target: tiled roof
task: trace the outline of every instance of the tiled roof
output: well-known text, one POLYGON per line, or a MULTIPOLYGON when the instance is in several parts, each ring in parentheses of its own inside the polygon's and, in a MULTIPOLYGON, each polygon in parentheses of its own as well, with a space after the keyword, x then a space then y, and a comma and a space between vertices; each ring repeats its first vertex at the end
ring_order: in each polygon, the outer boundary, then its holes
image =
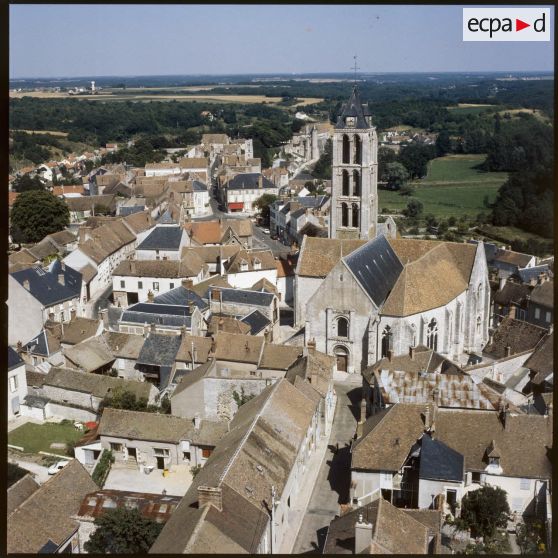
POLYGON ((139 356, 145 340, 142 335, 140 335, 108 331, 104 331, 102 335, 104 341, 109 349, 115 357, 136 360, 139 356))
POLYGON ((96 208, 102 206, 113 210, 115 205, 114 195, 98 195, 95 196, 66 197, 64 200, 70 211, 75 212, 88 211, 92 211, 96 208))
POLYGON ((506 347, 510 347, 511 351, 510 355, 517 354, 532 350, 536 347, 539 342, 547 333, 546 329, 524 321, 514 319, 509 317, 504 318, 495 331, 491 342, 484 347, 483 352, 494 358, 498 359, 506 357, 506 347))
POLYGON ((190 287, 191 291, 196 293, 199 297, 206 297, 209 287, 212 286, 227 288, 232 288, 232 286, 227 282, 226 277, 219 275, 215 275, 190 287))
POLYGON ((63 334, 61 342, 66 344, 75 345, 96 335, 96 334, 99 329, 99 320, 85 318, 83 317, 74 317, 70 322, 64 325, 63 334))
POLYGON ((215 133, 217 134, 203 134, 201 141, 202 145, 221 144, 225 145, 229 144, 229 137, 225 134, 221 134, 215 133))
POLYGON ((7 513, 8 517, 13 511, 37 490, 38 490, 40 485, 34 480, 30 473, 23 474, 25 475, 7 489, 7 513))
POLYGON ((90 232, 91 238, 79 244, 79 248, 96 263, 99 264, 112 254, 134 241, 136 237, 126 226, 120 219, 114 221, 110 221, 94 229, 90 232))
POLYGON ((131 215, 124 217, 124 222, 137 234, 144 231, 149 229, 154 226, 153 220, 149 211, 145 211, 140 213, 135 213, 131 215))
POLYGON ((212 342, 211 338, 207 337, 202 337, 190 335, 183 335, 178 351, 175 358, 178 361, 192 363, 192 344, 193 342, 194 356, 194 363, 203 363, 207 362, 211 348, 212 342))
POLYGON ((22 347, 30 354, 49 357, 53 354, 61 350, 60 339, 53 334, 50 330, 45 328, 38 335, 22 347))
POLYGON ((270 250, 241 250, 231 258, 229 262, 225 266, 227 273, 240 273, 245 271, 266 270, 276 270, 275 258, 270 250), (247 263, 247 270, 242 269, 242 264, 247 263), (259 262, 260 266, 258 269, 255 262, 259 262))
POLYGON ((297 360, 300 357, 302 352, 300 347, 284 345, 275 345, 277 344, 266 343, 264 346, 259 368, 265 369, 286 370, 290 368, 297 360))
POLYGON ((234 334, 219 332, 215 337, 216 348, 215 353, 215 358, 219 360, 239 362, 243 362, 257 365, 260 360, 264 343, 263 337, 257 336, 234 334))
POLYGON ((307 356, 300 356, 289 368, 286 373, 285 378, 292 383, 295 383, 297 377, 311 383, 313 388, 323 397, 325 397, 333 380, 333 375, 335 364, 335 357, 313 350, 309 350, 307 356))
POLYGON ((227 424, 223 422, 216 422, 201 420, 200 428, 196 429, 192 419, 156 413, 152 413, 110 408, 105 408, 100 421, 98 431, 99 436, 106 436, 138 440, 173 443, 177 443, 182 440, 187 440, 202 445, 215 446, 218 442, 227 432, 227 424))
POLYGON ((496 253, 493 259, 493 263, 495 261, 511 264, 521 268, 527 266, 533 257, 533 256, 527 254, 516 252, 511 250, 507 250, 499 249, 496 253))
POLYGON ((345 256, 349 254, 366 243, 366 240, 347 240, 323 238, 317 238, 305 236, 303 242, 300 253, 297 267, 298 275, 312 277, 325 277, 344 255, 345 256))
POLYGON ((200 158, 183 158, 179 160, 179 164, 180 168, 190 168, 188 169, 197 168, 195 169, 201 168, 205 169, 209 166, 209 162, 207 158, 204 157, 200 158))
POLYGON ((208 268, 203 261, 197 254, 189 254, 186 258, 179 260, 124 260, 114 269, 113 276, 147 277, 162 278, 181 278, 196 277, 202 270, 208 268))
POLYGON ((55 549, 67 540, 78 528, 78 523, 70 518, 78 511, 84 496, 88 493, 96 490, 97 486, 89 474, 77 459, 72 459, 70 463, 29 496, 8 518, 7 529, 7 553, 20 553, 37 554, 48 542, 52 542, 55 549))
POLYGON ((538 344, 534 352, 525 363, 524 366, 536 374, 534 381, 536 381, 538 376, 544 378, 553 373, 553 331, 544 337, 538 344))
POLYGON ((137 248, 137 250, 178 250, 182 239, 183 229, 178 226, 158 226, 149 234, 137 248))
POLYGON ((502 289, 496 292, 493 299, 495 303, 501 306, 508 306, 512 303, 521 305, 529 294, 533 288, 528 285, 515 283, 507 280, 502 289))
POLYGON ((92 372, 115 361, 115 358, 104 341, 103 337, 94 337, 64 349, 64 355, 66 359, 71 361, 75 367, 85 370, 87 372, 92 372))
POLYGON ((219 332, 238 334, 253 334, 249 325, 231 316, 216 314, 215 313, 211 315, 208 323, 207 334, 213 335, 219 332))
POLYGON ((538 285, 534 287, 531 293, 531 302, 537 304, 545 306, 553 309, 554 282, 553 281, 545 281, 542 285, 538 285))
POLYGON ((82 276, 79 272, 64 264, 57 260, 55 260, 46 271, 39 266, 12 273, 11 276, 23 287, 24 281, 28 281, 30 294, 46 307, 79 297, 81 289, 82 276), (64 275, 64 286, 59 281, 59 274, 64 275))

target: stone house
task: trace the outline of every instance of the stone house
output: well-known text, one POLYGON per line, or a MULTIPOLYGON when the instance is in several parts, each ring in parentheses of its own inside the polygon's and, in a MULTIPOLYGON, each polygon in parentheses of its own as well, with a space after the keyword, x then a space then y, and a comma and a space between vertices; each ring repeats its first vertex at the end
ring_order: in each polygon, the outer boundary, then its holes
POLYGON ((540 283, 533 287, 527 302, 527 312, 526 321, 539 326, 549 328, 553 327, 554 307, 553 300, 554 288, 554 284, 553 280, 546 280, 542 277, 540 283))
POLYGON ((235 176, 227 181, 223 188, 223 197, 222 202, 226 207, 228 212, 234 213, 235 212, 245 213, 252 215, 256 213, 257 209, 253 203, 265 193, 274 195, 278 195, 278 187, 260 173, 243 173, 235 176))
POLYGON ((170 415, 106 408, 103 412, 98 429, 102 449, 111 450, 117 461, 131 461, 141 468, 152 466, 160 470, 167 469, 172 470, 174 466, 181 465, 195 466, 204 464, 218 443, 227 432, 227 425, 223 423, 213 422, 196 417, 187 419, 170 415))
POLYGON ((8 382, 7 399, 8 421, 13 419, 20 415, 20 406, 28 392, 27 387, 25 367, 25 363, 14 349, 8 346, 8 366, 7 370, 8 382))
POLYGON ((183 247, 189 245, 189 238, 185 231, 182 227, 175 225, 160 225, 158 224, 142 242, 136 247, 136 258, 139 260, 180 260, 181 251, 183 247))
POLYGON ((228 282, 235 288, 249 288, 261 279, 266 279, 274 285, 277 283, 277 267, 276 262, 271 250, 241 250, 233 256, 225 265, 225 274, 228 282))

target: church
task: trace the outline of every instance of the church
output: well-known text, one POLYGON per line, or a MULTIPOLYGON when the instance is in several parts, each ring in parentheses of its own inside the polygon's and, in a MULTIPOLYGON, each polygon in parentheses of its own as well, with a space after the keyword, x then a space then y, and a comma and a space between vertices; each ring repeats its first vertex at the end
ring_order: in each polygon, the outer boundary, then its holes
POLYGON ((405 353, 412 347, 422 344, 454 361, 463 363, 469 352, 480 352, 487 342, 490 311, 490 291, 484 245, 397 238, 392 222, 378 224, 377 167, 377 136, 370 112, 361 102, 356 85, 351 97, 342 110, 334 129, 330 239, 304 237, 295 274, 295 322, 304 328, 305 344, 316 343, 316 349, 336 357, 338 371, 357 373, 385 356, 405 353))

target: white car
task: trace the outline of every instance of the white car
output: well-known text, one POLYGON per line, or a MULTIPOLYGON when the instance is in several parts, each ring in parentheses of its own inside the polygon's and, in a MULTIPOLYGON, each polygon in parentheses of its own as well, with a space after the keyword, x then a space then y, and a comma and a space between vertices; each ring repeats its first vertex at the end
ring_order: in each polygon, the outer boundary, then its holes
POLYGON ((68 465, 69 461, 60 461, 48 467, 48 473, 49 475, 53 475, 60 471, 62 469, 67 465, 68 465))
POLYGON ((270 234, 270 230, 268 228, 264 228, 262 229, 265 234, 270 234))

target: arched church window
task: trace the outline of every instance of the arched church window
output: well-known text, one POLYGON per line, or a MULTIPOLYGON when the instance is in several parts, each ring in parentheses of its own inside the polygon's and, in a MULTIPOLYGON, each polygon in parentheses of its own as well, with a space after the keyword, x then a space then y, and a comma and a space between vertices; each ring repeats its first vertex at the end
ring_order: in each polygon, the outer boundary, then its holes
POLYGON ((392 346, 392 332, 390 326, 386 326, 382 332, 381 351, 381 357, 387 357, 388 353, 392 346))
POLYGON ((347 338, 348 336, 348 321, 345 317, 341 317, 337 319, 337 336, 347 338))
POLYGON ((354 139, 354 152, 353 163, 360 164, 361 164, 362 160, 362 142, 359 136, 355 134, 354 139))
POLYGON ((349 137, 345 134, 344 133, 342 140, 342 162, 345 163, 350 163, 350 142, 349 137))
POLYGON ((342 195, 345 196, 349 196, 349 189, 350 191, 349 182, 349 173, 347 170, 343 170, 342 173, 342 195))
POLYGON ((436 319, 433 318, 428 325, 427 332, 427 344, 428 348, 433 349, 431 350, 437 351, 438 332, 438 325, 436 319))
POLYGON ((354 169, 353 174, 353 195, 356 196, 360 196, 360 175, 358 171, 354 169))
POLYGON ((346 203, 342 203, 341 206, 342 226, 345 227, 349 226, 349 211, 348 206, 346 203))
POLYGON ((352 226, 355 227, 359 227, 359 208, 358 204, 354 203, 352 205, 352 226))
POLYGON ((481 333, 481 328, 482 324, 481 317, 479 316, 477 317, 476 328, 476 332, 479 336, 481 333))

